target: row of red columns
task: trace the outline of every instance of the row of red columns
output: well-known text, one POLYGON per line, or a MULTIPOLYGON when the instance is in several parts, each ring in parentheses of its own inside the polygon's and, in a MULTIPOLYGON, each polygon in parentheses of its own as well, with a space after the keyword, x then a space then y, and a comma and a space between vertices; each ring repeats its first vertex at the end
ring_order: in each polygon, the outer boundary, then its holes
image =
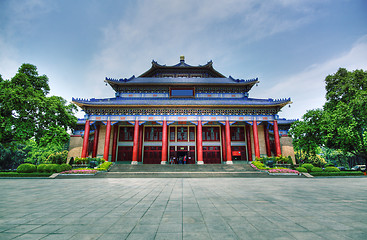
MULTIPOLYGON (((137 164, 139 158, 141 161, 142 153, 143 132, 138 120, 136 120, 134 126, 133 151, 132 164, 137 164)), ((231 142, 230 133, 230 124, 227 119, 225 123, 225 128, 221 130, 222 140, 223 158, 227 163, 232 162, 231 142)), ((161 163, 164 164, 167 162, 168 145, 168 132, 167 121, 164 119, 162 127, 162 156, 161 163)), ((197 129, 197 158, 198 164, 203 164, 202 135, 202 123, 199 119, 197 129)), ((90 121, 87 119, 85 126, 85 132, 84 137, 81 157, 84 158, 88 156, 88 146, 90 127, 90 121)), ((107 123, 105 141, 103 159, 108 160, 110 142, 111 126, 111 122, 109 119, 107 123)), ((256 157, 260 158, 259 138, 258 137, 257 121, 253 120, 253 133, 255 156, 256 157)), ((276 155, 280 157, 281 153, 280 142, 277 122, 275 119, 273 124, 274 128, 274 135, 276 150, 276 155)), ((115 125, 113 138, 112 155, 111 162, 116 160, 118 130, 118 125, 115 125)), ((252 150, 250 134, 250 126, 246 125, 246 138, 248 153, 248 160, 252 162, 252 150)), ((98 142, 100 126, 98 125, 95 130, 92 157, 96 157, 97 153, 98 142)), ((271 156, 268 128, 264 128, 264 132, 267 156, 271 156)))

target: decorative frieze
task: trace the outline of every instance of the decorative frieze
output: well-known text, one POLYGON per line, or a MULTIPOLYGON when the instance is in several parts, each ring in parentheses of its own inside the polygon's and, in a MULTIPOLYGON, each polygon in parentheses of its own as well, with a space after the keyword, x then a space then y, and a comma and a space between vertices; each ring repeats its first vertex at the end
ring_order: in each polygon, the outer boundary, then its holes
POLYGON ((175 116, 180 115, 193 115, 197 116, 210 115, 214 116, 219 115, 233 116, 246 115, 274 115, 279 111, 279 107, 265 108, 130 108, 96 107, 86 107, 85 112, 89 115, 135 115, 139 116, 144 115, 171 115, 175 116))

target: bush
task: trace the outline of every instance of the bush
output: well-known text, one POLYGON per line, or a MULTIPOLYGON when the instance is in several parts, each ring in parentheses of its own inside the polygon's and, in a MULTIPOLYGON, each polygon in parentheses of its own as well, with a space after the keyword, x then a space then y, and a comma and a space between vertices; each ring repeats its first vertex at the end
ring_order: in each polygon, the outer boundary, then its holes
POLYGON ((36 166, 32 164, 26 163, 24 164, 22 164, 18 166, 17 171, 19 173, 29 173, 36 172, 37 170, 36 166))
POLYGON ((41 164, 37 166, 37 171, 41 173, 44 172, 45 172, 45 167, 48 165, 46 164, 41 164))
POLYGON ((313 167, 311 170, 311 172, 322 172, 323 171, 322 168, 317 167, 313 167))
POLYGON ((65 171, 71 170, 72 168, 72 166, 68 164, 61 164, 60 167, 60 172, 65 171))
POLYGON ((56 164, 47 164, 45 168, 45 172, 51 173, 60 172, 61 170, 61 169, 60 165, 56 164))
POLYGON ((263 163, 259 161, 253 161, 252 164, 259 169, 267 169, 263 163))
POLYGON ((108 170, 112 163, 113 162, 105 162, 103 163, 99 166, 97 170, 103 171, 107 171, 108 170))
POLYGON ((68 151, 64 150, 66 151, 54 153, 49 156, 46 161, 47 163, 54 164, 62 164, 67 162, 67 159, 68 151))
POLYGON ((90 158, 82 158, 76 157, 74 160, 74 164, 89 164, 90 158))
POLYGON ((311 172, 311 170, 314 166, 312 164, 306 163, 301 166, 302 167, 304 168, 307 169, 307 172, 311 172))
POLYGON ((300 172, 308 172, 306 168, 302 167, 297 167, 296 170, 300 172))
POLYGON ((341 172, 339 171, 341 170, 336 167, 326 167, 324 171, 327 172, 341 172))

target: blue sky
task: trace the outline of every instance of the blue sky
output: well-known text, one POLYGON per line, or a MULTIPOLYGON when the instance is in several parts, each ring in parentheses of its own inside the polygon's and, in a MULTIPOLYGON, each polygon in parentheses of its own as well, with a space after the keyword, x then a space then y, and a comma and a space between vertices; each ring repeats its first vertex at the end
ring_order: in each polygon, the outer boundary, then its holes
MULTIPOLYGON (((37 66, 40 74, 45 74, 50 78, 51 95, 59 95, 71 102, 71 97, 92 98, 114 97, 114 91, 103 83, 105 77, 122 78, 139 75, 149 69, 153 59, 162 64, 173 65, 179 62, 179 56, 184 55, 187 63, 191 65, 205 64, 212 59, 216 69, 224 75, 242 79, 259 78, 260 84, 251 90, 250 97, 259 98, 291 98, 293 102, 291 108, 285 107, 279 115, 290 119, 300 118, 307 110, 322 107, 325 101, 324 79, 329 74, 335 73, 340 66, 349 70, 360 69, 367 70, 367 1, 349 0, 324 1, 314 0, 295 1, 289 0, 260 1, 252 0, 184 0, 145 0, 133 1, 91 0, 87 1, 63 0, 0 0, 0 74, 6 79, 10 79, 22 63, 31 63, 37 66)), ((79 111, 78 116, 82 117, 83 113, 79 111)))

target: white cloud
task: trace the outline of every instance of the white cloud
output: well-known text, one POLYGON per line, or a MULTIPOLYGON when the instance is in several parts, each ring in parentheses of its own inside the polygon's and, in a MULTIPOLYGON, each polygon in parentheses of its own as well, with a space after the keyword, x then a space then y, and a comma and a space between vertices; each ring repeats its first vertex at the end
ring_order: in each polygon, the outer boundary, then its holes
POLYGON ((288 31, 308 22, 313 18, 313 13, 309 9, 310 1, 300 1, 296 3, 290 3, 286 1, 273 1, 261 2, 253 0, 244 1, 240 0, 216 1, 211 0, 199 1, 194 0, 180 1, 173 1, 160 0, 156 1, 140 1, 136 9, 128 9, 118 24, 112 24, 103 29, 104 36, 103 47, 96 53, 91 65, 89 73, 86 79, 94 84, 93 96, 100 97, 107 97, 100 87, 101 81, 107 76, 117 78, 141 74, 150 67, 150 60, 154 59, 163 64, 176 64, 180 55, 185 55, 189 64, 204 64, 209 60, 214 59, 217 66, 222 66, 226 59, 230 59, 232 54, 237 51, 235 45, 253 41, 281 32, 288 31))
POLYGON ((327 75, 334 74, 340 67, 345 68, 350 71, 358 69, 367 70, 367 34, 365 36, 359 39, 351 48, 348 52, 343 53, 338 57, 329 60, 323 63, 319 63, 308 67, 300 73, 292 76, 288 76, 281 79, 276 80, 278 83, 272 87, 256 95, 262 97, 267 97, 271 96, 275 98, 290 97, 292 98, 293 103, 291 108, 285 107, 280 115, 281 117, 292 118, 299 118, 309 110, 322 107, 325 102, 325 94, 326 94, 324 81, 327 75))
POLYGON ((12 78, 15 74, 18 68, 20 67, 17 59, 18 54, 17 50, 8 43, 0 36, 0 75, 1 73, 3 79, 8 79, 12 78))

